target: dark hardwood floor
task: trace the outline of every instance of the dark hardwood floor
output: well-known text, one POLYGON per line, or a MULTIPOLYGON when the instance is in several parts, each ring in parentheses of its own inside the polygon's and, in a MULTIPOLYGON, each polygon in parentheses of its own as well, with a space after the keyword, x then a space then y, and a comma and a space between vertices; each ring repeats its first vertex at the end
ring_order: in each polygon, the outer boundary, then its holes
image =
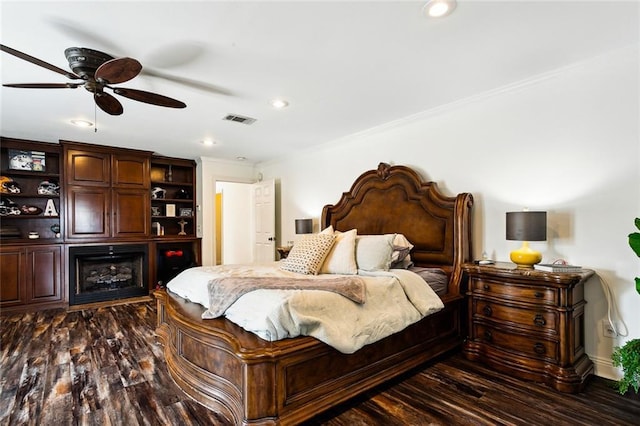
MULTIPOLYGON (((168 374, 161 347, 154 338, 155 307, 151 301, 75 311, 52 310, 26 314, 0 316, 0 425, 229 425, 228 420, 191 400, 182 393, 168 374)), ((636 395, 620 396, 608 381, 595 377, 589 381, 584 392, 576 395, 562 394, 542 385, 520 381, 464 359, 458 354, 434 363, 307 422, 311 426, 401 425, 640 425, 640 398, 636 395)))

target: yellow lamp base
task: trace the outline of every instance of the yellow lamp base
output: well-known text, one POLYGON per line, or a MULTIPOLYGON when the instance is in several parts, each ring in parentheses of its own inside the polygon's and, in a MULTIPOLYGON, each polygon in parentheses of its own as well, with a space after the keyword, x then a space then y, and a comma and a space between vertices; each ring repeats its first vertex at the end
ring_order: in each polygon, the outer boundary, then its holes
POLYGON ((523 246, 516 250, 515 250, 510 253, 510 258, 512 262, 516 264, 518 268, 527 269, 533 269, 533 265, 539 263, 542 259, 542 254, 529 248, 528 242, 523 242, 523 246))

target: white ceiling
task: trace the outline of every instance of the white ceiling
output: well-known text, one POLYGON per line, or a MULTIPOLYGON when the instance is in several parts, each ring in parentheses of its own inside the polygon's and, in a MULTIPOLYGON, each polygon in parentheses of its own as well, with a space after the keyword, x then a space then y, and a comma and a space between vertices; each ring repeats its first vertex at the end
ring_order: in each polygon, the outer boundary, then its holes
MULTIPOLYGON (((114 55, 136 57, 149 72, 117 86, 156 92, 186 102, 187 109, 169 109, 120 98, 125 114, 114 117, 95 109, 91 95, 83 89, 1 89, 1 134, 5 136, 55 142, 62 139, 151 150, 160 154, 190 158, 203 156, 234 160, 241 155, 254 164, 352 134, 600 55, 607 51, 638 42, 638 1, 502 1, 496 2, 460 0, 454 14, 439 20, 425 18, 421 13, 423 2, 417 1, 253 1, 143 1, 41 2, 1 1, 1 43, 68 70, 64 49, 73 46, 93 48, 114 55), (68 120, 80 117, 94 122, 97 113, 97 131, 72 127, 68 120), (221 120, 228 112, 258 119, 250 126, 221 120), (278 96, 291 102, 287 109, 275 110, 268 102, 278 96), (200 141, 212 137, 218 144, 206 148, 200 141), (149 74, 185 79, 179 82, 149 74)), ((2 52, 0 56, 2 83, 67 83, 65 77, 2 52)))

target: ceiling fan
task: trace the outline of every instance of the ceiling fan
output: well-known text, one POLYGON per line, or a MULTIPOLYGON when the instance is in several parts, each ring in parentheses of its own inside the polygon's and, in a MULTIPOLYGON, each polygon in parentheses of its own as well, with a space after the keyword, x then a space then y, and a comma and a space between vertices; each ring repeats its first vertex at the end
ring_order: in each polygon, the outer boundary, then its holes
POLYGON ((142 69, 142 65, 135 59, 127 57, 115 58, 105 53, 87 48, 72 47, 65 49, 65 54, 72 72, 63 69, 4 45, 0 45, 0 50, 47 69, 63 75, 72 80, 82 80, 82 82, 52 83, 30 83, 2 84, 6 87, 43 89, 58 88, 69 88, 74 89, 82 86, 93 94, 96 105, 105 112, 111 115, 122 115, 124 106, 114 96, 104 91, 105 88, 112 90, 116 94, 134 100, 154 105, 175 108, 185 108, 186 104, 178 100, 165 96, 141 90, 116 87, 111 86, 128 81, 138 75, 142 69))

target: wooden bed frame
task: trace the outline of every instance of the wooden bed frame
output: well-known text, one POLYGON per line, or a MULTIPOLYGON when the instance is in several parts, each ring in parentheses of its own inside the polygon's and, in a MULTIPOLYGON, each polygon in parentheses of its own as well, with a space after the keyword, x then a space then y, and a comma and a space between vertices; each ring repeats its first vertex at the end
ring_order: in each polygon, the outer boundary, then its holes
POLYGON ((157 291, 157 333, 163 342, 166 361, 171 375, 185 393, 212 410, 222 413, 236 424, 249 425, 296 424, 414 368, 439 355, 460 347, 465 336, 462 316, 465 311, 462 264, 470 259, 470 213, 473 202, 472 196, 466 192, 453 197, 442 196, 433 182, 423 183, 418 174, 408 167, 379 164, 378 169, 364 172, 335 205, 326 205, 322 211, 321 228, 331 225, 337 230, 358 229, 358 234, 403 233, 415 246, 410 255, 417 266, 441 267, 449 274, 448 291, 442 298, 445 304, 444 309, 387 338, 364 347, 353 354, 344 354, 309 336, 270 342, 266 341, 223 318, 208 320, 200 319, 204 308, 165 291, 157 291))

